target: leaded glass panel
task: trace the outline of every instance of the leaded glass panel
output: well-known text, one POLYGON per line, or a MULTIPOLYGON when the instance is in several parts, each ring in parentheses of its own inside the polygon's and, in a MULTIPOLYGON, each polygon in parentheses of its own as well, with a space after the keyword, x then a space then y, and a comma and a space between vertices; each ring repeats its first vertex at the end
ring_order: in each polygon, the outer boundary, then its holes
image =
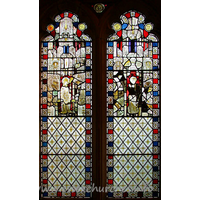
POLYGON ((70 12, 65 12, 55 17, 55 23, 47 26, 47 31, 51 34, 43 40, 41 48, 41 184, 42 188, 41 197, 92 197, 91 193, 87 189, 92 185, 92 142, 92 62, 92 42, 90 37, 84 34, 84 30, 88 27, 85 23, 79 23, 78 17, 74 14, 70 12))
POLYGON ((152 33, 153 27, 153 23, 145 23, 145 17, 138 12, 134 11, 125 12, 121 17, 121 23, 114 23, 112 27, 115 33, 108 38, 107 45, 107 175, 108 197, 128 197, 132 198, 143 197, 159 197, 160 167, 160 85, 159 54, 159 42, 156 36, 152 33))

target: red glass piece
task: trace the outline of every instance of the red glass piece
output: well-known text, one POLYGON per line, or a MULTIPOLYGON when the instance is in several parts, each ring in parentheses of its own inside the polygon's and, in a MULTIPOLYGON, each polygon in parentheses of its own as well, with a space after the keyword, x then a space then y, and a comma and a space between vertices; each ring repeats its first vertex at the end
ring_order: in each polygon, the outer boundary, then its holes
POLYGON ((122 42, 120 42, 120 50, 122 50, 122 42))
POLYGON ((112 104, 108 104, 108 109, 113 109, 113 105, 112 104))
POLYGON ((126 191, 124 194, 123 192, 123 197, 128 197, 128 193, 126 191))
POLYGON ((51 33, 52 36, 55 37, 55 33, 56 33, 54 29, 51 33))
POLYGON ((75 197, 76 196, 76 192, 72 192, 71 195, 71 197, 75 197))
POLYGON ((91 79, 86 79, 86 83, 90 83, 91 81, 91 79))
POLYGON ((153 109, 154 109, 158 108, 158 104, 153 104, 153 109))
POLYGON ((43 134, 47 134, 47 130, 43 130, 43 132, 42 130, 43 134))
POLYGON ((113 159, 113 157, 114 156, 110 155, 109 154, 108 159, 113 159))
POLYGON ((60 16, 62 18, 64 18, 64 13, 61 13, 60 16))
POLYGON ((90 59, 90 57, 91 59, 90 54, 86 54, 86 59, 90 59))
POLYGON ((153 133, 155 134, 158 134, 158 129, 153 129, 153 133))
POLYGON ((158 179, 153 179, 153 184, 158 184, 158 179))
POLYGON ((62 192, 57 192, 57 196, 60 197, 62 196, 62 192))
POLYGON ((155 84, 158 84, 158 79, 153 79, 153 83, 155 84))
POLYGON ((86 109, 90 109, 91 107, 91 105, 90 104, 86 104, 86 109))
MULTIPOLYGON (((136 76, 136 71, 132 71, 131 74, 131 75, 136 76)), ((131 77, 131 76, 130 75, 130 77, 131 77)))
POLYGON ((135 15, 136 19, 137 18, 141 15, 140 14, 136 12, 135 15))
POLYGON ((86 180, 86 184, 90 184, 90 180, 86 180))
POLYGON ((43 79, 43 84, 47 84, 47 79, 43 79))
POLYGON ((153 54, 153 59, 157 59, 158 57, 158 55, 156 53, 154 56, 153 54))
POLYGON ((127 13, 124 15, 128 18, 132 17, 131 16, 130 13, 131 12, 127 13))
POLYGON ((77 31, 77 35, 79 38, 82 34, 82 30, 81 32, 78 28, 77 31))
POLYGON ((143 51, 145 51, 148 47, 148 43, 145 43, 144 41, 143 47, 143 51))
POLYGON ((108 79, 108 83, 111 84, 113 83, 113 79, 108 79))
POLYGON ((43 179, 43 184, 47 184, 47 179, 43 179))
POLYGON ((144 37, 147 37, 149 34, 147 31, 143 30, 143 33, 144 37))
POLYGON ((47 155, 43 155, 43 159, 47 159, 47 155))
POLYGON ((153 159, 158 159, 158 155, 153 155, 153 159))
POLYGON ((113 59, 113 54, 108 54, 108 59, 113 59))
POLYGON ((48 59, 48 55, 43 55, 43 59, 48 59))
POLYGON ((70 18, 74 15, 71 13, 69 13, 68 16, 70 18))
POLYGON ((91 159, 91 156, 90 155, 86 155, 86 159, 91 159))
POLYGON ((113 184, 113 180, 112 179, 108 179, 108 184, 113 184))
POLYGON ((86 130, 86 134, 91 134, 91 130, 86 130))
POLYGON ((47 104, 43 104, 42 107, 43 109, 47 109, 47 104))
POLYGON ((113 134, 113 130, 111 128, 109 131, 108 129, 108 134, 113 134))
POLYGON ((122 30, 121 30, 117 32, 117 34, 120 38, 122 35, 122 30))

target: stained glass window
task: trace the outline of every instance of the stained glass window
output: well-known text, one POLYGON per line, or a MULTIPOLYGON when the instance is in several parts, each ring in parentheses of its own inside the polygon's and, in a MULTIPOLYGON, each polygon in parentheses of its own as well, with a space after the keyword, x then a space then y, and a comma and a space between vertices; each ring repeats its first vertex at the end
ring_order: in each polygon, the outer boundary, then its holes
POLYGON ((92 179, 91 172, 92 152, 91 148, 92 134, 92 49, 92 42, 90 37, 83 32, 88 26, 84 23, 80 23, 77 15, 70 12, 65 12, 55 17, 55 22, 47 26, 48 36, 43 40, 41 48, 41 184, 42 188, 41 197, 90 197, 91 193, 87 189, 91 184, 92 179))
POLYGON ((159 42, 156 36, 152 33, 153 27, 153 23, 145 23, 145 17, 141 13, 134 11, 129 11, 120 16, 121 22, 114 23, 112 27, 115 33, 108 38, 107 45, 107 175, 108 197, 125 197, 134 198, 141 197, 145 198, 150 197, 158 197, 159 193, 160 147, 160 127, 159 129, 160 115, 159 111, 160 103, 160 93, 159 86, 160 82, 159 59, 159 42))

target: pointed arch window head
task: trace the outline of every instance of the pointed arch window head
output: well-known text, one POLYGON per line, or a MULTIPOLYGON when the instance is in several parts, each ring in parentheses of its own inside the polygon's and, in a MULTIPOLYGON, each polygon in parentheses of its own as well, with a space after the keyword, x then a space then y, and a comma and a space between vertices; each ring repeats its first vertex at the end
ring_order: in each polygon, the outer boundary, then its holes
POLYGON ((117 22, 111 25, 115 33, 108 37, 107 46, 107 185, 109 189, 106 197, 123 198, 121 197, 134 198, 154 198, 159 197, 160 156, 160 117, 159 113, 160 103, 160 93, 159 89, 160 83, 159 77, 160 73, 159 68, 159 47, 158 38, 152 33, 153 27, 152 23, 145 23, 145 17, 137 11, 129 11, 120 16, 121 23, 117 22))
POLYGON ((42 188, 41 195, 42 198, 51 197, 67 197, 65 198, 74 197, 83 198, 92 196, 91 192, 87 189, 92 185, 92 176, 91 172, 92 160, 92 41, 90 37, 83 32, 88 26, 84 23, 80 23, 77 15, 70 12, 65 12, 55 17, 55 22, 47 26, 47 31, 50 35, 45 38, 42 42, 41 49, 41 135, 41 184, 42 188))
POLYGON ((151 23, 145 23, 145 16, 135 11, 129 11, 120 16, 121 22, 122 23, 119 23, 117 22, 112 25, 112 27, 115 32, 115 33, 108 38, 109 41, 120 40, 126 40, 127 38, 131 40, 138 39, 142 39, 148 41, 150 40, 156 42, 158 41, 157 37, 153 34, 151 32, 153 29, 153 24, 151 23))
POLYGON ((79 23, 79 19, 78 19, 77 15, 74 14, 70 12, 65 12, 58 15, 55 18, 55 23, 53 24, 49 24, 47 27, 47 33, 48 31, 51 35, 46 38, 48 41, 60 39, 71 41, 91 41, 91 38, 87 35, 83 33, 86 28, 87 30, 87 25, 84 23, 79 23))

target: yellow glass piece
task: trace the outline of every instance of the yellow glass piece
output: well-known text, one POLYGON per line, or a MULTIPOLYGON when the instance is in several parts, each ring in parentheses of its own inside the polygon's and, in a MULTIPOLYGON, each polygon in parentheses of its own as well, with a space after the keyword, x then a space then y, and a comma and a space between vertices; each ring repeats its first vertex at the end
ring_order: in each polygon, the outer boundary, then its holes
POLYGON ((149 87, 148 92, 151 92, 152 91, 152 87, 149 87))
POLYGON ((147 31, 151 31, 153 28, 152 24, 149 23, 145 25, 145 30, 147 31))
POLYGON ((83 29, 84 31, 86 27, 84 23, 78 25, 79 30, 83 31, 83 29))
POLYGON ((117 23, 116 22, 113 26, 114 30, 117 31, 121 30, 121 24, 117 23))
POLYGON ((54 27, 51 23, 49 26, 48 24, 47 30, 49 31, 53 31, 54 29, 54 27))
POLYGON ((131 63, 129 59, 124 65, 125 66, 131 66, 131 63))
POLYGON ((151 67, 151 62, 149 61, 147 61, 146 64, 147 69, 150 69, 151 67))
POLYGON ((105 8, 104 4, 100 3, 98 3, 94 5, 94 10, 98 13, 104 12, 103 11, 105 8))
POLYGON ((146 105, 151 109, 153 108, 153 106, 149 104, 146 105))
POLYGON ((65 30, 67 30, 67 20, 65 18, 65 30))

